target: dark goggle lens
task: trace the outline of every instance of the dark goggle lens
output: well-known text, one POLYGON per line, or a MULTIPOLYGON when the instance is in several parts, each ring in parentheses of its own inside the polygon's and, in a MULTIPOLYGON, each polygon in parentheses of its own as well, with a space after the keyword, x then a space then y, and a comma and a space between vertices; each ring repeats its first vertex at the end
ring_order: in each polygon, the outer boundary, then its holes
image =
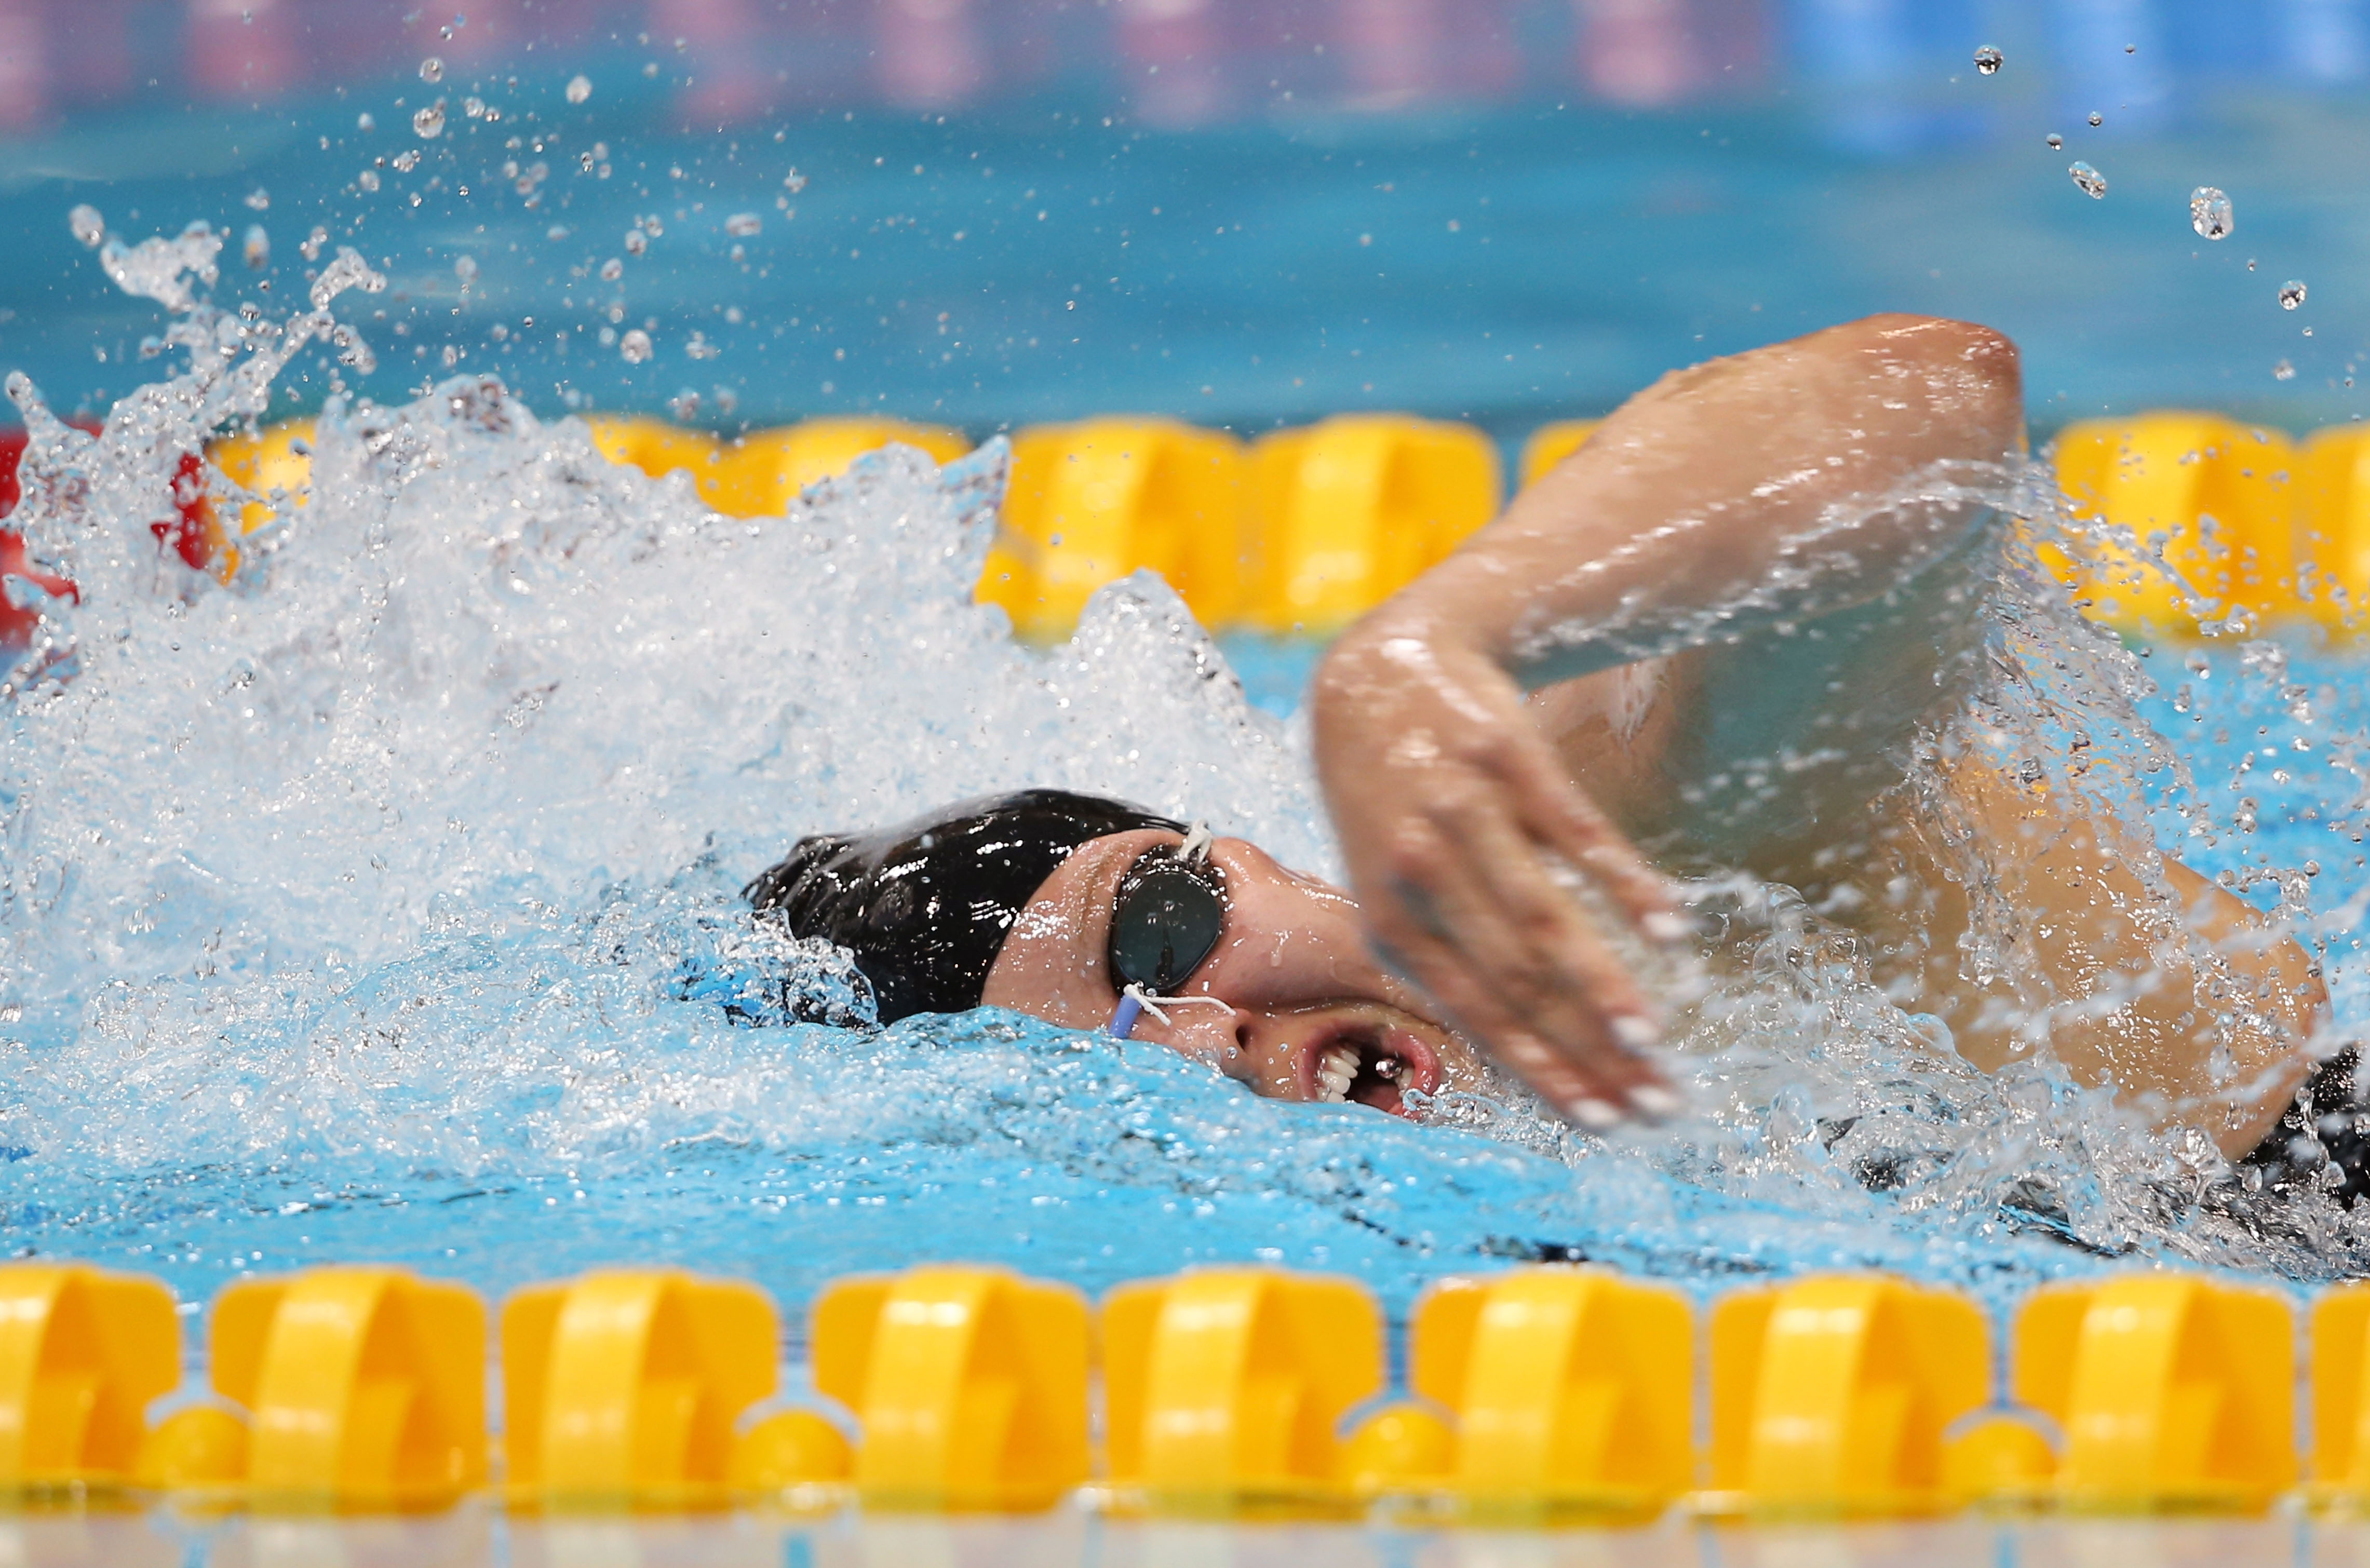
POLYGON ((1225 911, 1223 878, 1214 864, 1183 860, 1173 849, 1161 848, 1141 856, 1121 883, 1115 899, 1109 947, 1110 964, 1122 987, 1133 985, 1154 996, 1171 992, 1208 958, 1222 934, 1225 911))

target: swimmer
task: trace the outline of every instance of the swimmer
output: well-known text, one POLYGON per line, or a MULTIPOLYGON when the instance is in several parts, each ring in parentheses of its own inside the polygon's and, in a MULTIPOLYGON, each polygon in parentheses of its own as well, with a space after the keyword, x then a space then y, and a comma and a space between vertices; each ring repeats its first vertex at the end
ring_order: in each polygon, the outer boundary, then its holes
POLYGON ((2008 524, 1940 480, 1979 481, 2024 448, 2018 352, 2000 334, 1959 322, 1895 315, 1870 318, 1664 376, 1453 555, 1341 635, 1320 664, 1311 695, 1317 768, 1352 882, 1348 891, 1287 870, 1250 843, 1111 801, 1042 790, 974 803, 868 837, 810 838, 749 888, 754 905, 849 948, 876 990, 882 1020, 984 1004, 1168 1044, 1271 1095, 1402 1109, 1402 1093, 1476 1083, 1484 1052, 1585 1129, 1664 1118, 1680 1105, 1658 1047, 1667 1018, 1622 955, 1693 940, 1667 873, 1733 869, 1789 887, 1858 934, 1885 993, 1943 1022, 1960 1056, 1994 1070, 2041 1049, 2164 1123, 2201 1127, 2233 1158, 2256 1148, 2293 1107, 2328 1001, 2311 957, 2250 907, 1987 745, 1965 717, 1986 657, 1980 608, 2008 524), (1982 899, 2026 921, 2030 963, 2014 972, 1968 941, 1982 899))

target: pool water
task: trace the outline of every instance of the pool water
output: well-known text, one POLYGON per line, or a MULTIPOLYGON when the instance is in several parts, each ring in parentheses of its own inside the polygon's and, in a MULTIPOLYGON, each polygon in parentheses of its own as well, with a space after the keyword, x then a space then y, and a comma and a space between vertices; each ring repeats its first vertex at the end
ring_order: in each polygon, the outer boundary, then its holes
MULTIPOLYGON (((1092 1288, 1201 1263, 1257 1260, 1357 1275, 1398 1314, 1437 1275, 1529 1259, 1593 1259, 1711 1293, 1731 1283, 1825 1268, 1884 1267, 2007 1301, 2034 1283, 2142 1257, 2309 1280, 2358 1267, 2357 1221, 2320 1196, 2234 1207, 2196 1150, 2116 1126, 2100 1101, 2040 1069, 1992 1080, 1920 1052, 1916 1025, 1856 975, 1850 947, 1775 898, 1740 912, 1744 979, 1714 994, 1684 1062, 1697 1109, 1667 1134, 1583 1139, 1507 1096, 1445 1099, 1423 1127, 1365 1109, 1266 1102, 1165 1052, 986 1012, 875 1030, 792 1020, 849 1017, 839 961, 749 922, 736 890, 806 830, 882 822, 958 795, 1034 784, 1110 791, 1215 823, 1317 872, 1335 865, 1289 696, 1306 650, 1241 645, 1263 707, 1156 578, 1106 589, 1067 646, 1034 651, 970 598, 1004 476, 1001 441, 940 471, 892 451, 768 521, 708 514, 687 486, 604 463, 576 421, 545 422, 491 380, 453 379, 407 405, 333 400, 320 421, 311 499, 262 536, 228 588, 158 563, 146 527, 177 453, 204 428, 266 405, 282 355, 326 372, 329 319, 218 316, 180 313, 201 364, 125 402, 101 442, 55 426, 30 386, 11 384, 35 431, 23 521, 37 552, 83 585, 80 604, 49 603, 51 647, 4 709, 0 1194, 14 1249, 160 1274, 194 1307, 228 1278, 341 1259, 392 1261, 500 1292, 601 1264, 676 1264, 761 1281, 794 1318, 825 1278, 927 1259, 990 1260, 1092 1288)), ((2197 862, 2312 914, 2348 1028, 2363 1018, 2360 670, 2339 656, 2154 647, 2140 657, 2082 627, 2029 567, 2003 580, 2001 650, 2032 677, 2001 714, 2037 746, 2068 723, 2098 735, 2094 784, 2161 818, 2197 862), (2130 706, 2151 675, 2188 695, 2145 699, 2168 747, 2130 706)), ((366 311, 380 280, 357 257, 332 267, 321 311, 366 311)), ((165 297, 202 243, 142 281, 165 297)))

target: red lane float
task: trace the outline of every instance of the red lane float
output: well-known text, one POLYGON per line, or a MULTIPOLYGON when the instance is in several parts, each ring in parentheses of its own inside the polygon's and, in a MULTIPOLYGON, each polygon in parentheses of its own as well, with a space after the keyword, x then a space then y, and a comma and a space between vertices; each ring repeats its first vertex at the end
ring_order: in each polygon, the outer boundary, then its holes
MULTIPOLYGON (((184 453, 177 465, 173 485, 174 516, 149 524, 161 547, 171 551, 193 569, 207 569, 214 555, 215 536, 200 454, 184 453)), ((0 526, 0 577, 17 576, 36 584, 52 596, 78 600, 77 586, 68 578, 42 570, 30 562, 20 531, 0 526)), ((29 431, 20 429, 0 430, 0 519, 11 515, 21 498, 18 468, 29 441, 29 431)), ((29 646, 39 624, 36 612, 17 607, 0 593, 0 654, 12 654, 29 646)), ((98 423, 76 418, 67 423, 94 436, 101 433, 98 423)))

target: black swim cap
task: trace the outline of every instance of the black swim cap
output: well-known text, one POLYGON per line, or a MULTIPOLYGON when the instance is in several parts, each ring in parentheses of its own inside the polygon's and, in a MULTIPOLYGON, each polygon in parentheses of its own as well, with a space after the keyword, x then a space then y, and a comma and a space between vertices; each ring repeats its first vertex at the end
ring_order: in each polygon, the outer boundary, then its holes
POLYGON ((961 802, 928 816, 865 835, 815 835, 800 840, 787 858, 752 881, 743 892, 758 911, 782 911, 796 937, 821 936, 850 951, 876 993, 879 1020, 885 1024, 918 1012, 961 1012, 979 1005, 987 976, 1010 926, 1051 873, 1080 844, 1109 834, 1145 828, 1185 833, 1187 825, 1116 800, 1054 790, 1030 790, 961 802))

